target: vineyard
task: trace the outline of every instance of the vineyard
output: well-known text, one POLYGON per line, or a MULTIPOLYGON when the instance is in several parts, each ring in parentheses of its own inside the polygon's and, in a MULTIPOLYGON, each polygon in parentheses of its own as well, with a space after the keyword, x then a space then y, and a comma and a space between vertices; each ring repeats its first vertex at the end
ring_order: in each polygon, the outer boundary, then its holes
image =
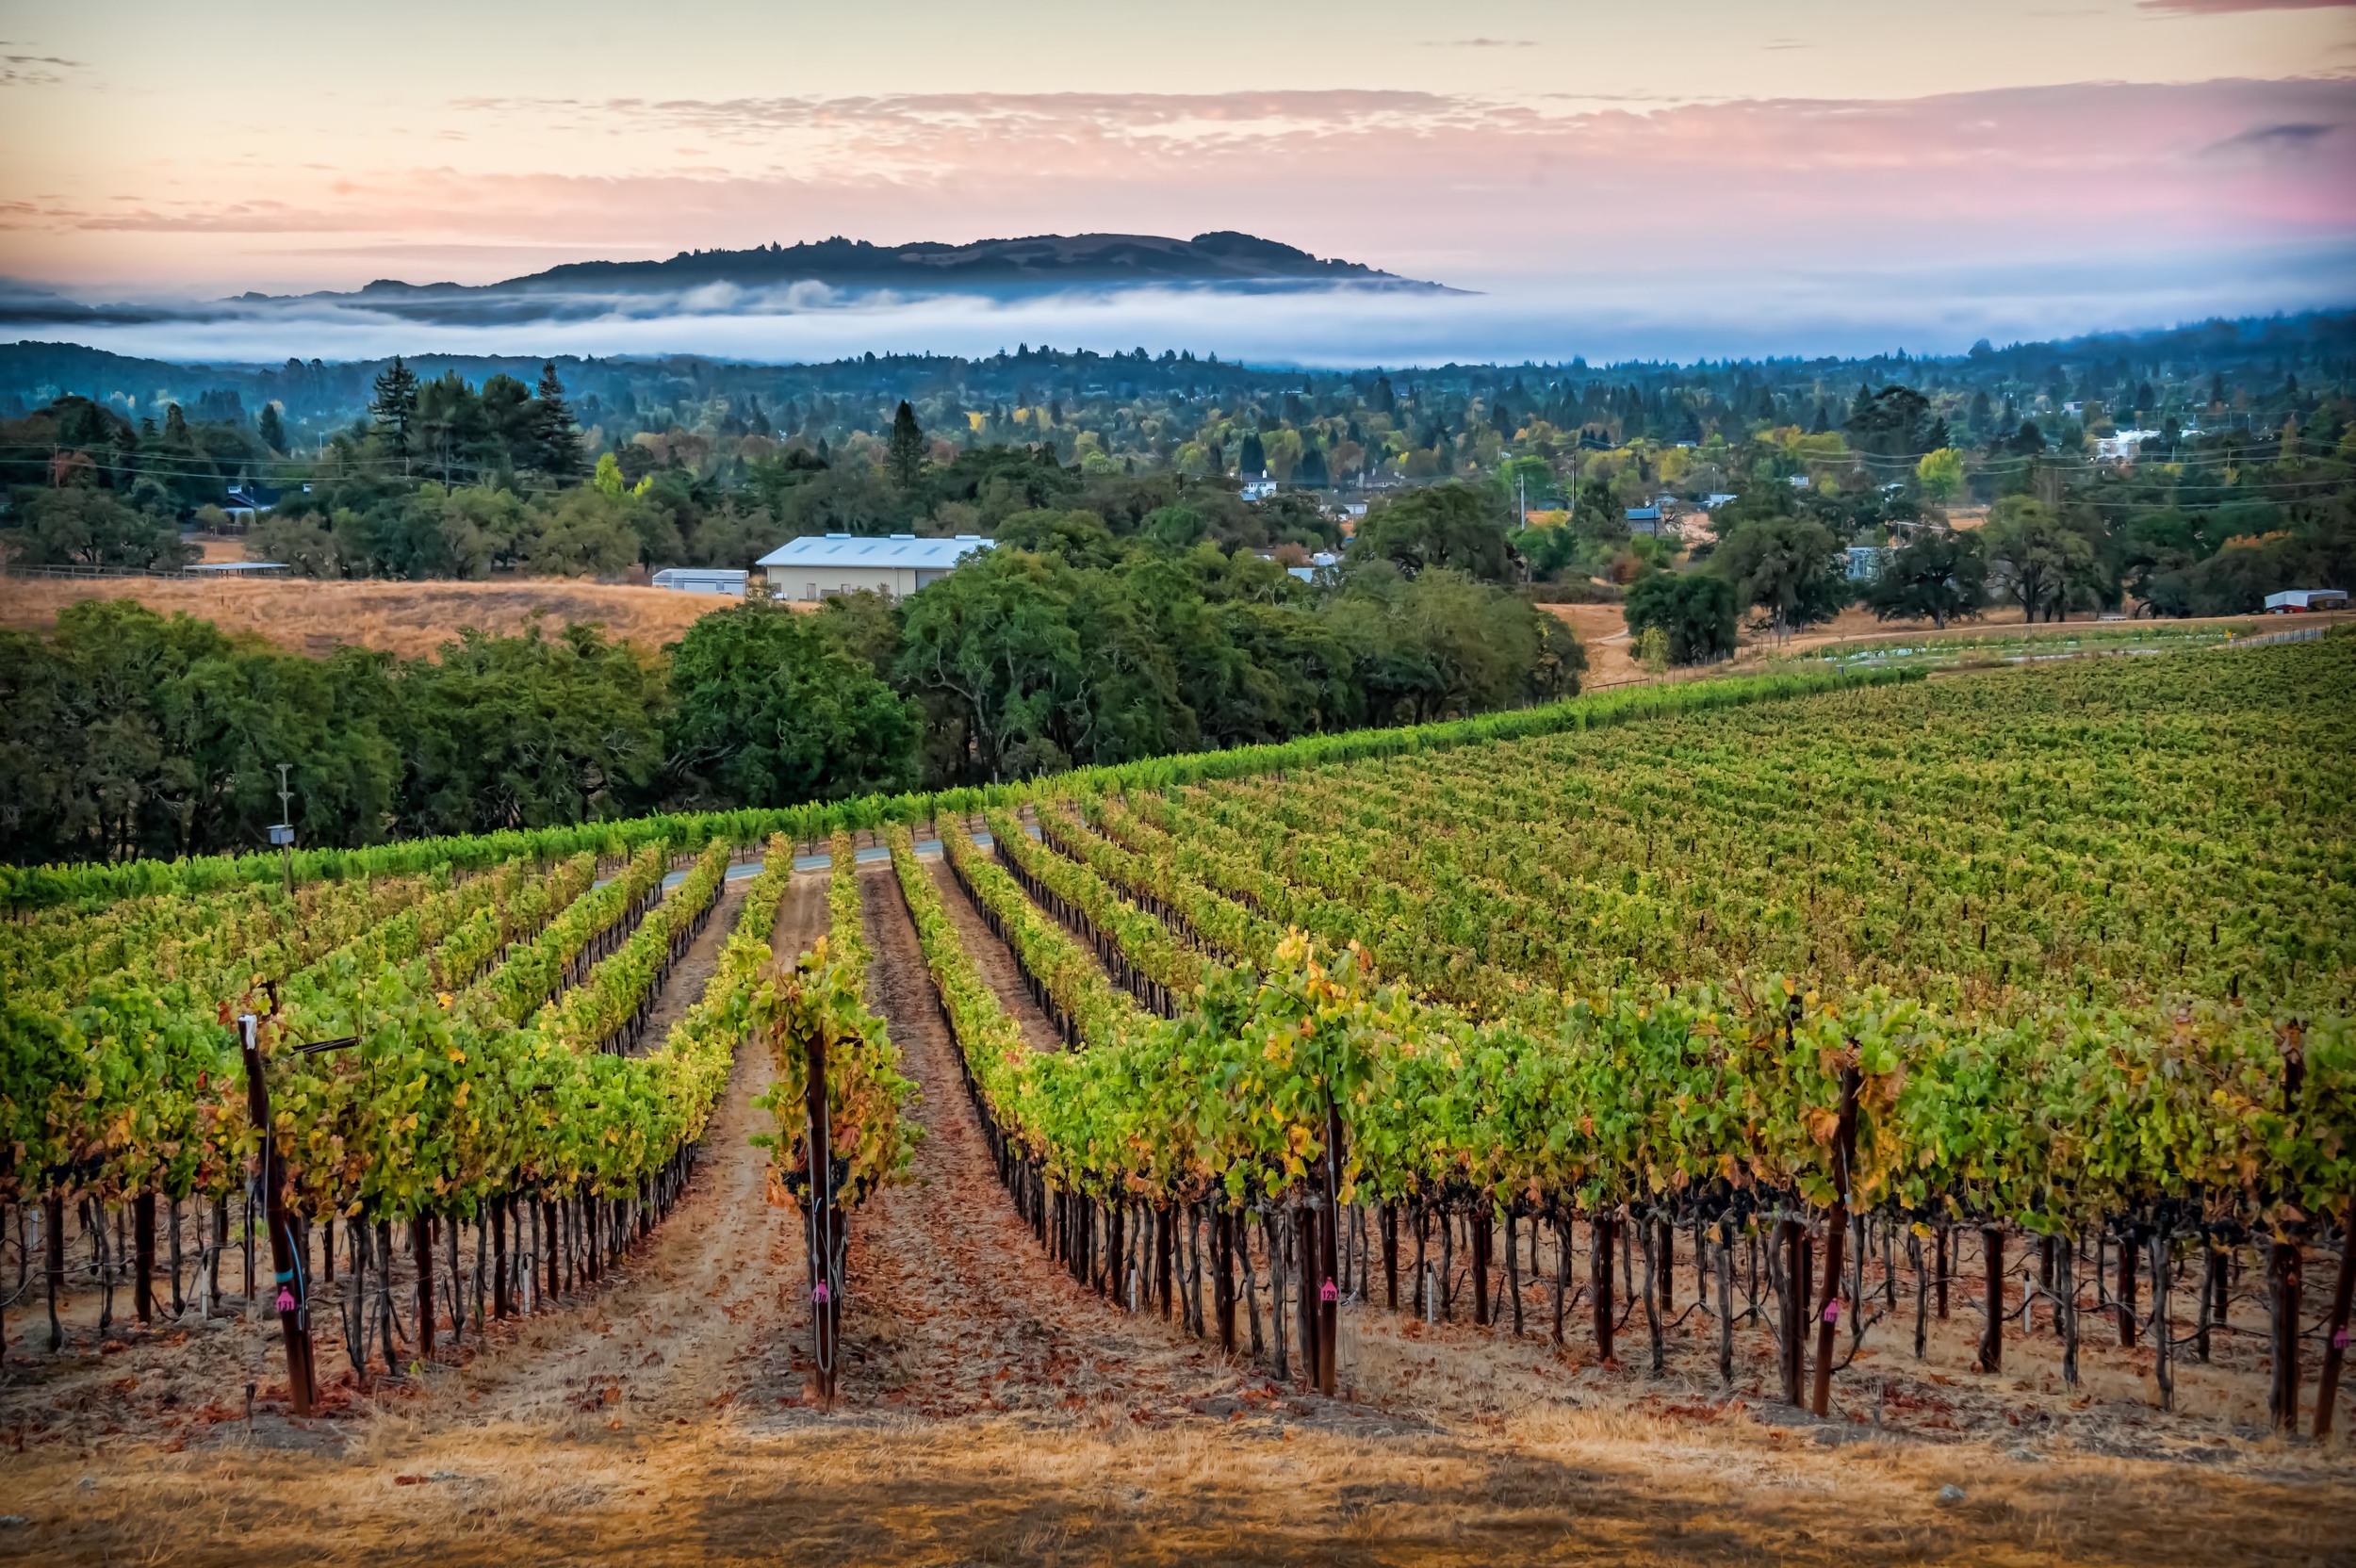
MULTIPOLYGON (((1530 1346, 1570 1367, 1882 1426, 1897 1368, 1936 1364, 1955 1318, 1970 1325, 1968 1379, 2050 1362, 2069 1394, 2093 1376, 2151 1406, 2329 1436, 2346 1365, 2356 1217, 2356 638, 2299 645, 2111 659, 1927 680, 1915 671, 1765 677, 1614 694, 1477 720, 1174 759, 981 791, 295 856, 12 874, 1 932, 0 1193, 12 1263, 0 1379, 143 1326, 237 1317, 277 1337, 266 1403, 333 1415, 513 1341, 513 1326, 629 1288, 713 1162, 751 1148, 767 1207, 794 1224, 796 1263, 760 1273, 813 1406, 884 1398, 879 1364, 914 1356, 944 1388, 988 1334, 890 1350, 875 1328, 910 1290, 944 1294, 925 1318, 987 1311, 958 1262, 915 1282, 924 1247, 987 1261, 997 1295, 1050 1269, 1144 1333, 1174 1334, 1204 1388, 1243 1372, 1348 1410, 1373 1405, 1398 1345, 1530 1346)), ((1003 1380, 959 1409, 1012 1409, 1003 1380)))

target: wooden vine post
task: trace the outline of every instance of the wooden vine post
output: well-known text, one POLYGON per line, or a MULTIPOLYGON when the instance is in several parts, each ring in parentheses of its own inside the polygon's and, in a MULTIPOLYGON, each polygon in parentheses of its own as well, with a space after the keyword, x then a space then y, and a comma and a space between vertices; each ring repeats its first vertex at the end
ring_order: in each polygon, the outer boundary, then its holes
POLYGON ((307 1313, 307 1285, 292 1221, 285 1203, 286 1166, 277 1148, 271 1123, 268 1088, 258 1042, 256 1016, 248 1012, 237 1017, 250 1119, 261 1136, 261 1181, 277 1287, 275 1301, 286 1346, 290 1403, 296 1417, 311 1415, 317 1392, 307 1313))
POLYGON ((2351 1296, 2356 1294, 2356 1196, 2345 1203, 2341 1253, 2327 1331, 2325 1355, 2317 1389, 2317 1401, 2314 1435, 2318 1443, 2328 1437, 2333 1426, 2333 1409, 2350 1336, 2351 1296))
POLYGON ((1318 1286, 1317 1370, 1319 1392, 1330 1398, 1337 1392, 1338 1289, 1339 1178, 1342 1130, 1337 1107, 1332 1098, 1330 1085, 1326 1111, 1323 1212, 1318 1239, 1317 1272, 1321 1281, 1318 1286))
MULTIPOLYGON (((2301 1263, 2299 1246, 2277 1233, 2268 1252, 2268 1282, 2272 1312, 2269 1411, 2275 1429, 2295 1430, 2298 1424, 2299 1338, 2301 1289, 2301 1263)), ((2293 1025, 2285 1051, 2282 1100, 2285 1114, 2296 1116, 2303 1080, 2303 1054, 2300 1031, 2293 1025)))
POLYGON ((826 1053, 823 1029, 810 1029, 806 1044, 809 1193, 806 1210, 811 1284, 813 1351, 821 1408, 830 1409, 835 1397, 840 1332, 841 1283, 835 1266, 842 1218, 834 1195, 829 1116, 826 1082, 826 1053))
POLYGON ((432 1219, 421 1215, 410 1220, 412 1247, 416 1268, 416 1298, 418 1346, 423 1356, 431 1358, 434 1351, 433 1241, 432 1219))
POLYGON ((1819 1418, 1828 1414, 1829 1388, 1842 1278, 1843 1251, 1846 1240, 1857 1132, 1857 1103, 1861 1076, 1857 1066, 1852 1065, 1843 1069, 1841 1083, 1841 1102, 1833 1149, 1835 1194, 1827 1220, 1822 1299, 1817 1308, 1817 1335, 1810 1410, 1819 1418))

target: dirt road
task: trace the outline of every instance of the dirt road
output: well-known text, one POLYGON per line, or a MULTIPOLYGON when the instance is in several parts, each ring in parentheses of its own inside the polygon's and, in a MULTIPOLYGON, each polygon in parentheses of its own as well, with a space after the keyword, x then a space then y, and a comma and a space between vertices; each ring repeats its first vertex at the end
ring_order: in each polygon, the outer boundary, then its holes
MULTIPOLYGON (((1141 1423, 1234 1412, 1249 1379, 1153 1315, 1121 1312, 1048 1264, 999 1184, 896 882, 888 865, 861 874, 873 968, 870 995, 884 1013, 910 1076, 923 1087, 915 1116, 924 1134, 906 1184, 885 1189, 857 1214, 852 1228, 853 1295, 846 1329, 853 1359, 843 1396, 846 1403, 907 1408, 936 1418, 999 1411, 1068 1411, 1080 1422, 1106 1416, 1141 1423)), ((944 894, 954 909, 967 907, 952 885, 944 894)))

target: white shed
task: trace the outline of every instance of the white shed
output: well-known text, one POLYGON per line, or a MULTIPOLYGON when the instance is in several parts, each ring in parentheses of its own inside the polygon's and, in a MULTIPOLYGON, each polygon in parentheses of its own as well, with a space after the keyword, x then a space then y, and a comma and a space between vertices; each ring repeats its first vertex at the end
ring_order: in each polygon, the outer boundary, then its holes
POLYGON ((656 588, 690 593, 731 596, 741 598, 744 596, 748 572, 740 569, 672 567, 657 571, 650 580, 656 588))
POLYGON ((994 542, 978 534, 959 534, 950 538, 920 538, 910 533, 875 537, 832 533, 796 538, 758 561, 775 599, 813 602, 836 594, 873 590, 892 598, 906 597, 945 576, 968 554, 992 547, 994 542))
POLYGON ((2302 612, 2331 610, 2343 610, 2348 608, 2349 596, 2346 591, 2334 589, 2293 589, 2266 595, 2264 607, 2268 613, 2302 612))

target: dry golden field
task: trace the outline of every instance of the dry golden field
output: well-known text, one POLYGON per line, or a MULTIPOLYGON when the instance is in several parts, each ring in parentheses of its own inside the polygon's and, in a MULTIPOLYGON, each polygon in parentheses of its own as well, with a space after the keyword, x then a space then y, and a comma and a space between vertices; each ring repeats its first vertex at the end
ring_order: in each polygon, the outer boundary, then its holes
POLYGON ((321 657, 341 643, 413 656, 429 654, 467 626, 508 634, 519 631, 537 612, 551 635, 568 624, 601 623, 611 636, 652 647, 677 640, 700 615, 735 601, 722 596, 692 595, 647 587, 562 580, 515 579, 483 581, 308 581, 209 582, 155 579, 52 580, 13 578, 0 580, 0 626, 46 632, 65 606, 89 597, 133 598, 164 614, 186 613, 212 621, 230 633, 254 632, 293 651, 321 657))

